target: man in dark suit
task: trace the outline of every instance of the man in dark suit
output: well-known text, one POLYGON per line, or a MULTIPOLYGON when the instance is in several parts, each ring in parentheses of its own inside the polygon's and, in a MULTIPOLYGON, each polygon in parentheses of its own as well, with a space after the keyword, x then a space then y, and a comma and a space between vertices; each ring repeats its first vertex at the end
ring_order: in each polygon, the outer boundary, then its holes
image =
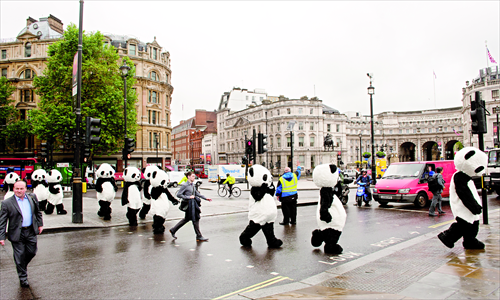
POLYGON ((1 204, 0 217, 0 243, 3 247, 5 244, 7 221, 8 225, 7 237, 10 241, 12 245, 14 259, 20 281, 21 287, 29 287, 27 276, 27 265, 37 253, 37 234, 41 234, 43 230, 43 225, 42 214, 39 209, 38 200, 34 194, 30 195, 26 194, 27 186, 25 181, 19 180, 14 185, 14 196, 4 200, 1 204))

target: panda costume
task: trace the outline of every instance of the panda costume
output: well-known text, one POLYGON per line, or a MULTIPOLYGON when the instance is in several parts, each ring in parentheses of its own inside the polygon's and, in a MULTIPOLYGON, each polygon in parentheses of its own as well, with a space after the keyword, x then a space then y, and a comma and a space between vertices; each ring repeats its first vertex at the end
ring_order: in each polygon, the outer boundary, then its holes
POLYGON ((8 174, 7 175, 4 180, 3 189, 6 193, 4 196, 4 200, 9 198, 13 196, 14 194, 13 188, 14 184, 16 181, 20 180, 19 174, 12 172, 8 174))
POLYGON ((142 185, 142 200, 143 204, 142 208, 139 213, 140 220, 144 220, 150 209, 151 205, 151 196, 149 193, 149 189, 151 184, 150 180, 153 172, 156 171, 161 170, 156 166, 151 165, 153 166, 148 166, 142 170, 143 175, 145 179, 143 180, 142 185))
POLYGON ((45 211, 47 205, 47 201, 49 193, 48 186, 49 188, 49 186, 46 179, 48 175, 46 171, 42 169, 38 169, 33 172, 31 176, 31 183, 34 195, 35 194, 36 195, 39 202, 39 207, 40 211, 45 211))
POLYGON ((476 239, 479 229, 479 221, 482 210, 481 200, 471 176, 480 176, 486 171, 487 161, 487 155, 479 149, 472 147, 466 147, 457 152, 454 159, 455 167, 457 171, 453 174, 450 185, 450 207, 455 218, 456 222, 451 225, 449 229, 439 234, 438 237, 444 245, 450 248, 454 248, 454 243, 463 237, 463 247, 466 249, 484 249, 485 245, 480 241, 476 239))
POLYGON ((179 201, 173 197, 167 188, 168 182, 168 176, 165 171, 161 170, 152 171, 151 178, 150 192, 151 198, 151 212, 153 215, 153 226, 152 224, 154 234, 162 234, 165 230, 164 223, 166 219, 168 213, 170 209, 169 200, 174 205, 179 204, 179 201))
POLYGON ((47 173, 48 191, 49 192, 47 200, 48 201, 47 206, 45 212, 47 214, 52 214, 55 207, 57 211, 57 214, 62 215, 67 214, 67 212, 64 208, 63 201, 63 190, 60 181, 63 179, 61 174, 58 170, 54 169, 47 173))
POLYGON ((96 172, 97 179, 95 188, 97 193, 96 194, 99 204, 100 208, 97 214, 105 220, 110 220, 112 210, 110 206, 113 200, 118 189, 114 177, 115 171, 112 166, 106 163, 102 163, 96 172))
POLYGON ((318 207, 316 216, 319 229, 313 230, 311 241, 312 246, 317 247, 321 246, 325 241, 324 252, 330 254, 340 254, 343 250, 338 242, 346 221, 346 212, 341 201, 338 197, 335 191, 339 181, 339 173, 335 164, 323 164, 316 167, 313 172, 313 181, 316 186, 320 187, 320 198, 318 202, 318 207))
POLYGON ((249 176, 248 181, 251 187, 249 199, 249 213, 248 211, 249 224, 241 234, 239 238, 241 245, 248 247, 252 245, 252 238, 262 229, 266 239, 269 248, 278 248, 282 246, 283 242, 275 237, 274 230, 274 222, 277 216, 277 206, 274 198, 275 190, 272 179, 272 176, 268 169, 259 165, 253 165, 248 171, 249 176))
POLYGON ((142 188, 140 183, 141 177, 141 173, 139 169, 135 167, 127 167, 123 174, 123 178, 125 182, 124 187, 121 198, 122 202, 122 206, 128 205, 127 210, 126 216, 129 221, 129 226, 137 226, 137 214, 141 207, 142 202, 141 197, 141 192, 142 188))

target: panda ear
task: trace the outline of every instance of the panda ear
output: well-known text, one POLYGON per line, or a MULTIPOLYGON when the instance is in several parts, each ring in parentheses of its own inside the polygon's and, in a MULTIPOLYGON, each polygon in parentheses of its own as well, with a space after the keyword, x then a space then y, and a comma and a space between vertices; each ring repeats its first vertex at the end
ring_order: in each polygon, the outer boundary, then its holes
POLYGON ((337 170, 337 166, 333 164, 330 164, 329 167, 330 167, 331 173, 335 173, 337 170))
POLYGON ((251 177, 253 177, 254 173, 254 172, 253 168, 250 168, 248 172, 251 177))
POLYGON ((464 158, 467 160, 473 156, 475 155, 475 150, 470 150, 465 156, 464 158))

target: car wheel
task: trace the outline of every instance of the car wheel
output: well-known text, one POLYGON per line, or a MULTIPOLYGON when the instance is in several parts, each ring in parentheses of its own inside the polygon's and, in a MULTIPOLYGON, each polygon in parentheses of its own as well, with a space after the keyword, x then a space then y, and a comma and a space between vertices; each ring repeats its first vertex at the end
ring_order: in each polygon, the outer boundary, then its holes
POLYGON ((428 198, 426 193, 422 192, 419 192, 414 202, 415 206, 417 206, 419 208, 424 208, 427 204, 428 198))

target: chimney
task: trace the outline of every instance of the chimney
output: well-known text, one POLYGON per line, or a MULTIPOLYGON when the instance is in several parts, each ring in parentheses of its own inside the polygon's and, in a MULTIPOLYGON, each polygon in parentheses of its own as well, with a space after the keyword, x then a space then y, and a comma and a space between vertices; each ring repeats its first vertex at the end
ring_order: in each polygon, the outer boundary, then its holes
POLYGON ((28 17, 27 21, 27 25, 26 26, 28 27, 32 24, 37 22, 37 20, 32 18, 33 17, 28 17))
POLYGON ((59 33, 62 34, 64 33, 63 28, 63 24, 60 19, 52 15, 49 15, 48 20, 48 21, 50 28, 59 33))

